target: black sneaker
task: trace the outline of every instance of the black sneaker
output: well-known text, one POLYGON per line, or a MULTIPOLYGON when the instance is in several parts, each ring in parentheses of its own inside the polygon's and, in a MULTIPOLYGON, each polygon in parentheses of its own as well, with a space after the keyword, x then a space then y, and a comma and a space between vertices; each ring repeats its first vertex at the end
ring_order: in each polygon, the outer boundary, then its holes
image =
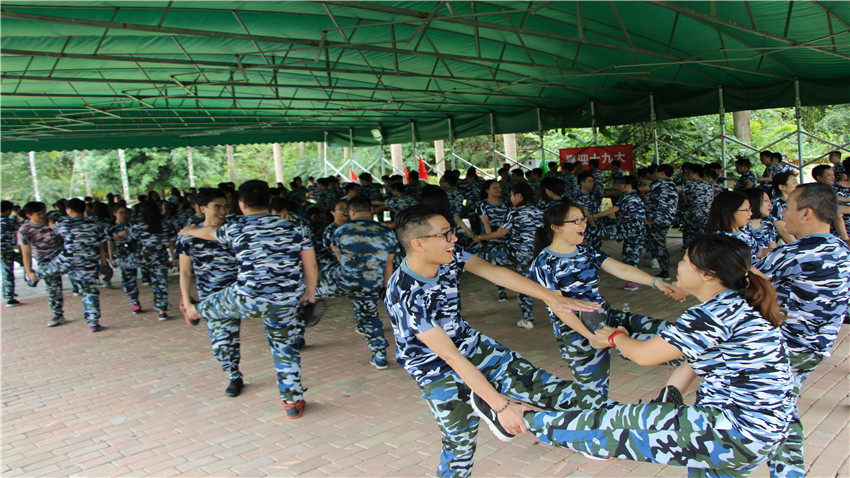
POLYGON ((487 423, 492 432, 502 441, 509 442, 513 440, 516 436, 507 432, 498 421, 498 416, 494 410, 482 399, 473 392, 472 391, 470 399, 470 404, 479 417, 486 423, 487 423))
POLYGON ((388 366, 388 362, 386 352, 379 352, 374 354, 369 362, 379 370, 385 370, 388 366))
POLYGON ((93 324, 88 326, 91 333, 94 333, 102 331, 105 327, 104 327, 99 324, 93 324))
POLYGON ((285 402, 282 402, 286 412, 286 419, 296 419, 301 417, 303 413, 306 408, 306 401, 302 399, 297 402, 293 404, 289 404, 285 402))
POLYGON ((661 270, 657 275, 656 273, 655 277, 663 279, 670 279, 669 271, 665 269, 666 270, 661 270))
POLYGON ((499 302, 503 302, 507 301, 507 296, 505 291, 500 291, 498 295, 498 300, 499 302))
POLYGON ((47 325, 47 327, 53 327, 65 324, 68 321, 62 316, 55 316, 47 325))
POLYGON ((678 405, 684 405, 683 396, 679 389, 672 385, 668 385, 663 388, 657 397, 648 403, 672 403, 678 405))
POLYGON ((327 309, 326 301, 322 299, 319 299, 314 302, 306 304, 303 308, 302 312, 305 322, 305 327, 312 327, 318 324, 327 309))
POLYGON ((225 395, 228 397, 237 397, 241 392, 244 386, 243 380, 240 376, 240 378, 230 380, 229 384, 225 391, 225 395))
POLYGON ((30 280, 25 274, 24 276, 24 280, 28 287, 37 287, 39 280, 37 279, 34 281, 30 280))
POLYGON ((14 307, 21 305, 21 302, 13 298, 8 300, 7 299, 6 306, 7 308, 14 307))

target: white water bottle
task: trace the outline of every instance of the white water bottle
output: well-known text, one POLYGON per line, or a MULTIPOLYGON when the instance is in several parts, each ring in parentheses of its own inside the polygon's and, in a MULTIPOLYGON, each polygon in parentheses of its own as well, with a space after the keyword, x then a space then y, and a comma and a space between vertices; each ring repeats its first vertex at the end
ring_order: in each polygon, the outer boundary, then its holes
POLYGON ((630 312, 629 304, 628 303, 624 303, 622 309, 623 312, 630 312))

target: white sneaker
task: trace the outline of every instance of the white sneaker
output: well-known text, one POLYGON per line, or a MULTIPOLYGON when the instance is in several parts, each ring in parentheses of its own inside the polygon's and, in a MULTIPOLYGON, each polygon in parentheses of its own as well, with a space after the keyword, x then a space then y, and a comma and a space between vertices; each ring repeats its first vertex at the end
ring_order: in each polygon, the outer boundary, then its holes
POLYGON ((522 328, 531 329, 534 327, 533 322, 520 319, 516 324, 517 326, 522 328))
POLYGON ((657 259, 652 259, 650 266, 651 268, 656 269, 660 268, 660 266, 657 259))

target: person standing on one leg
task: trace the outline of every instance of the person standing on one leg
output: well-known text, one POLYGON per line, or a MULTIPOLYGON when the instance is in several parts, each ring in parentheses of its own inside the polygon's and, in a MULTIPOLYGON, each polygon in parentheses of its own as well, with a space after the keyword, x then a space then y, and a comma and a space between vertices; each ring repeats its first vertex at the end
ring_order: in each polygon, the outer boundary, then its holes
POLYGON ((0 275, 2 275, 2 290, 3 298, 6 302, 6 307, 14 307, 20 305, 20 302, 16 300, 14 272, 14 263, 17 258, 17 254, 15 250, 17 247, 17 231, 20 225, 19 221, 11 216, 15 204, 10 201, 4 200, 0 202, 0 275))
POLYGON ((349 203, 349 221, 336 229, 333 238, 340 263, 324 271, 316 293, 317 297, 350 297, 354 313, 355 325, 363 334, 372 355, 370 363, 379 369, 384 369, 388 366, 386 349, 389 343, 385 340, 383 324, 378 316, 378 304, 382 291, 393 270, 393 260, 399 249, 395 233, 387 227, 373 220, 371 201, 363 195, 354 197, 349 203))
MULTIPOLYGON (((53 231, 53 226, 47 218, 46 204, 39 202, 29 202, 24 205, 22 210, 27 220, 20 227, 18 233, 23 265, 25 272, 25 279, 28 285, 33 286, 38 282, 33 265, 33 257, 39 268, 46 266, 51 260, 62 252, 63 240, 53 231)), ((49 306, 53 313, 53 318, 46 326, 53 327, 66 323, 63 311, 62 279, 60 275, 49 277, 44 279, 49 302, 49 306)))
POLYGON ((85 319, 91 332, 98 332, 104 328, 98 323, 101 316, 99 294, 97 287, 98 271, 100 266, 108 263, 106 245, 107 239, 103 229, 95 223, 84 217, 86 203, 76 197, 66 202, 66 212, 69 218, 56 224, 53 231, 63 240, 63 251, 34 273, 33 285, 41 279, 47 279, 65 274, 79 285, 85 319))
MULTIPOLYGON (((781 331, 789 351, 794 381, 793 395, 796 400, 807 377, 825 357, 830 356, 850 300, 850 247, 830 232, 830 225, 837 212, 837 198, 832 188, 825 184, 811 183, 798 186, 787 198, 787 205, 781 215, 788 233, 800 239, 779 247, 754 265, 760 271, 769 277, 775 287, 779 302, 789 316, 782 324, 781 331)), ((770 462, 771 476, 805 476, 805 463, 803 459, 803 426, 795 413, 788 438, 770 462)))
POLYGON ((516 353, 472 328, 461 316, 459 308, 458 275, 464 270, 521 293, 536 297, 560 313, 597 309, 598 305, 566 298, 557 291, 551 291, 508 269, 492 265, 457 246, 453 227, 437 209, 426 205, 416 205, 405 210, 396 218, 396 231, 406 253, 405 259, 389 281, 385 300, 395 336, 397 361, 416 381, 442 432, 442 452, 437 473, 441 476, 468 476, 472 469, 479 420, 469 402, 473 391, 480 404, 486 402, 499 415, 503 437, 523 431, 522 412, 529 407, 512 403, 501 394, 547 409, 570 410, 589 409, 614 403, 604 396, 552 375, 536 367, 516 353))
MULTIPOLYGON (((217 241, 208 241, 187 236, 180 236, 175 245, 175 252, 179 258, 181 300, 180 308, 187 323, 193 326, 198 325, 201 318, 192 299, 191 290, 193 270, 200 301, 237 281, 237 263, 233 251, 217 241)), ((208 319, 207 324, 213 354, 230 381, 225 391, 226 396, 235 397, 239 395, 244 385, 243 376, 238 367, 240 359, 240 316, 225 318, 208 319)), ((224 192, 214 188, 201 188, 196 197, 196 202, 205 218, 201 226, 218 229, 222 225, 228 212, 228 208, 224 192)))
POLYGON ((311 238, 305 235, 302 227, 269 213, 270 190, 266 181, 250 180, 240 185, 238 205, 243 215, 219 228, 207 226, 201 228, 186 226, 179 234, 219 242, 235 252, 238 269, 236 282, 206 297, 197 307, 198 314, 210 321, 236 317, 262 317, 274 360, 280 396, 288 419, 299 419, 306 407, 301 382, 300 351, 297 346, 299 339, 303 339, 304 318, 299 314, 300 302, 315 302, 315 292, 318 270, 311 238))
POLYGON ((677 187, 669 178, 673 173, 673 168, 668 164, 658 165, 654 178, 645 195, 647 210, 647 241, 648 251, 651 257, 657 260, 661 270, 656 276, 664 279, 669 278, 669 266, 670 256, 666 243, 668 230, 676 218, 679 196, 677 187))

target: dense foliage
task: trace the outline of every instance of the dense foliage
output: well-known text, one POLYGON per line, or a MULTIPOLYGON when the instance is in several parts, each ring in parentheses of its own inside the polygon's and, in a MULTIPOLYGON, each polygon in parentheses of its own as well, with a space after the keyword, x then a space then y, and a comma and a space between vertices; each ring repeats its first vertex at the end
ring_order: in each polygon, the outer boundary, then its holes
MULTIPOLYGON (((83 155, 75 151, 36 153, 36 167, 42 200, 49 202, 61 197, 86 195, 86 178, 94 195, 101 196, 109 192, 122 192, 117 151, 92 150, 83 155)), ((327 148, 328 166, 324 165, 316 143, 290 143, 281 145, 281 156, 286 184, 296 175, 320 177, 337 173, 347 177, 351 168, 357 173, 367 169, 374 175, 391 174, 389 147, 355 148, 351 159, 344 159, 343 148, 327 148)), ((718 119, 715 115, 668 120, 658 123, 658 138, 662 142, 658 152, 660 163, 673 163, 696 158, 705 162, 722 161, 718 119)), ((162 191, 172 186, 183 188, 189 187, 187 148, 161 149, 127 149, 126 156, 131 197, 154 189, 162 191)), ((793 108, 752 111, 751 124, 752 143, 755 147, 779 151, 796 161, 797 135, 793 134, 775 144, 770 144, 797 129, 793 108)), ((802 129, 838 145, 850 143, 850 105, 802 108, 802 129)), ((0 169, 3 198, 19 203, 35 199, 28 156, 24 153, 5 153, 0 156, 0 169)), ((462 159, 453 158, 446 141, 446 167, 466 170, 471 164, 487 172, 505 160, 493 154, 494 143, 488 135, 455 140, 454 153, 462 159)), ((636 160, 640 165, 653 162, 653 132, 649 122, 619 126, 600 126, 595 140, 601 145, 632 143, 636 148, 636 160)), ((272 148, 269 144, 234 145, 235 178, 238 182, 257 177, 274 183, 275 177, 272 148)), ((224 145, 192 148, 196 186, 211 185, 230 180, 224 145)), ((548 161, 555 160, 558 148, 593 145, 594 139, 591 129, 564 129, 548 131, 545 136, 543 157, 548 161)), ((540 138, 535 132, 517 135, 517 162, 536 166, 541 160, 540 138)), ((402 146, 406 166, 411 170, 417 170, 415 156, 421 156, 430 167, 435 167, 434 143, 419 142, 402 146)), ((803 149, 805 158, 818 158, 837 147, 803 135, 803 149)), ((749 154, 754 152, 727 141, 727 161, 739 153, 749 154)), ((726 117, 726 133, 733 136, 732 113, 726 117)), ((503 151, 502 137, 498 136, 494 147, 503 151)))

